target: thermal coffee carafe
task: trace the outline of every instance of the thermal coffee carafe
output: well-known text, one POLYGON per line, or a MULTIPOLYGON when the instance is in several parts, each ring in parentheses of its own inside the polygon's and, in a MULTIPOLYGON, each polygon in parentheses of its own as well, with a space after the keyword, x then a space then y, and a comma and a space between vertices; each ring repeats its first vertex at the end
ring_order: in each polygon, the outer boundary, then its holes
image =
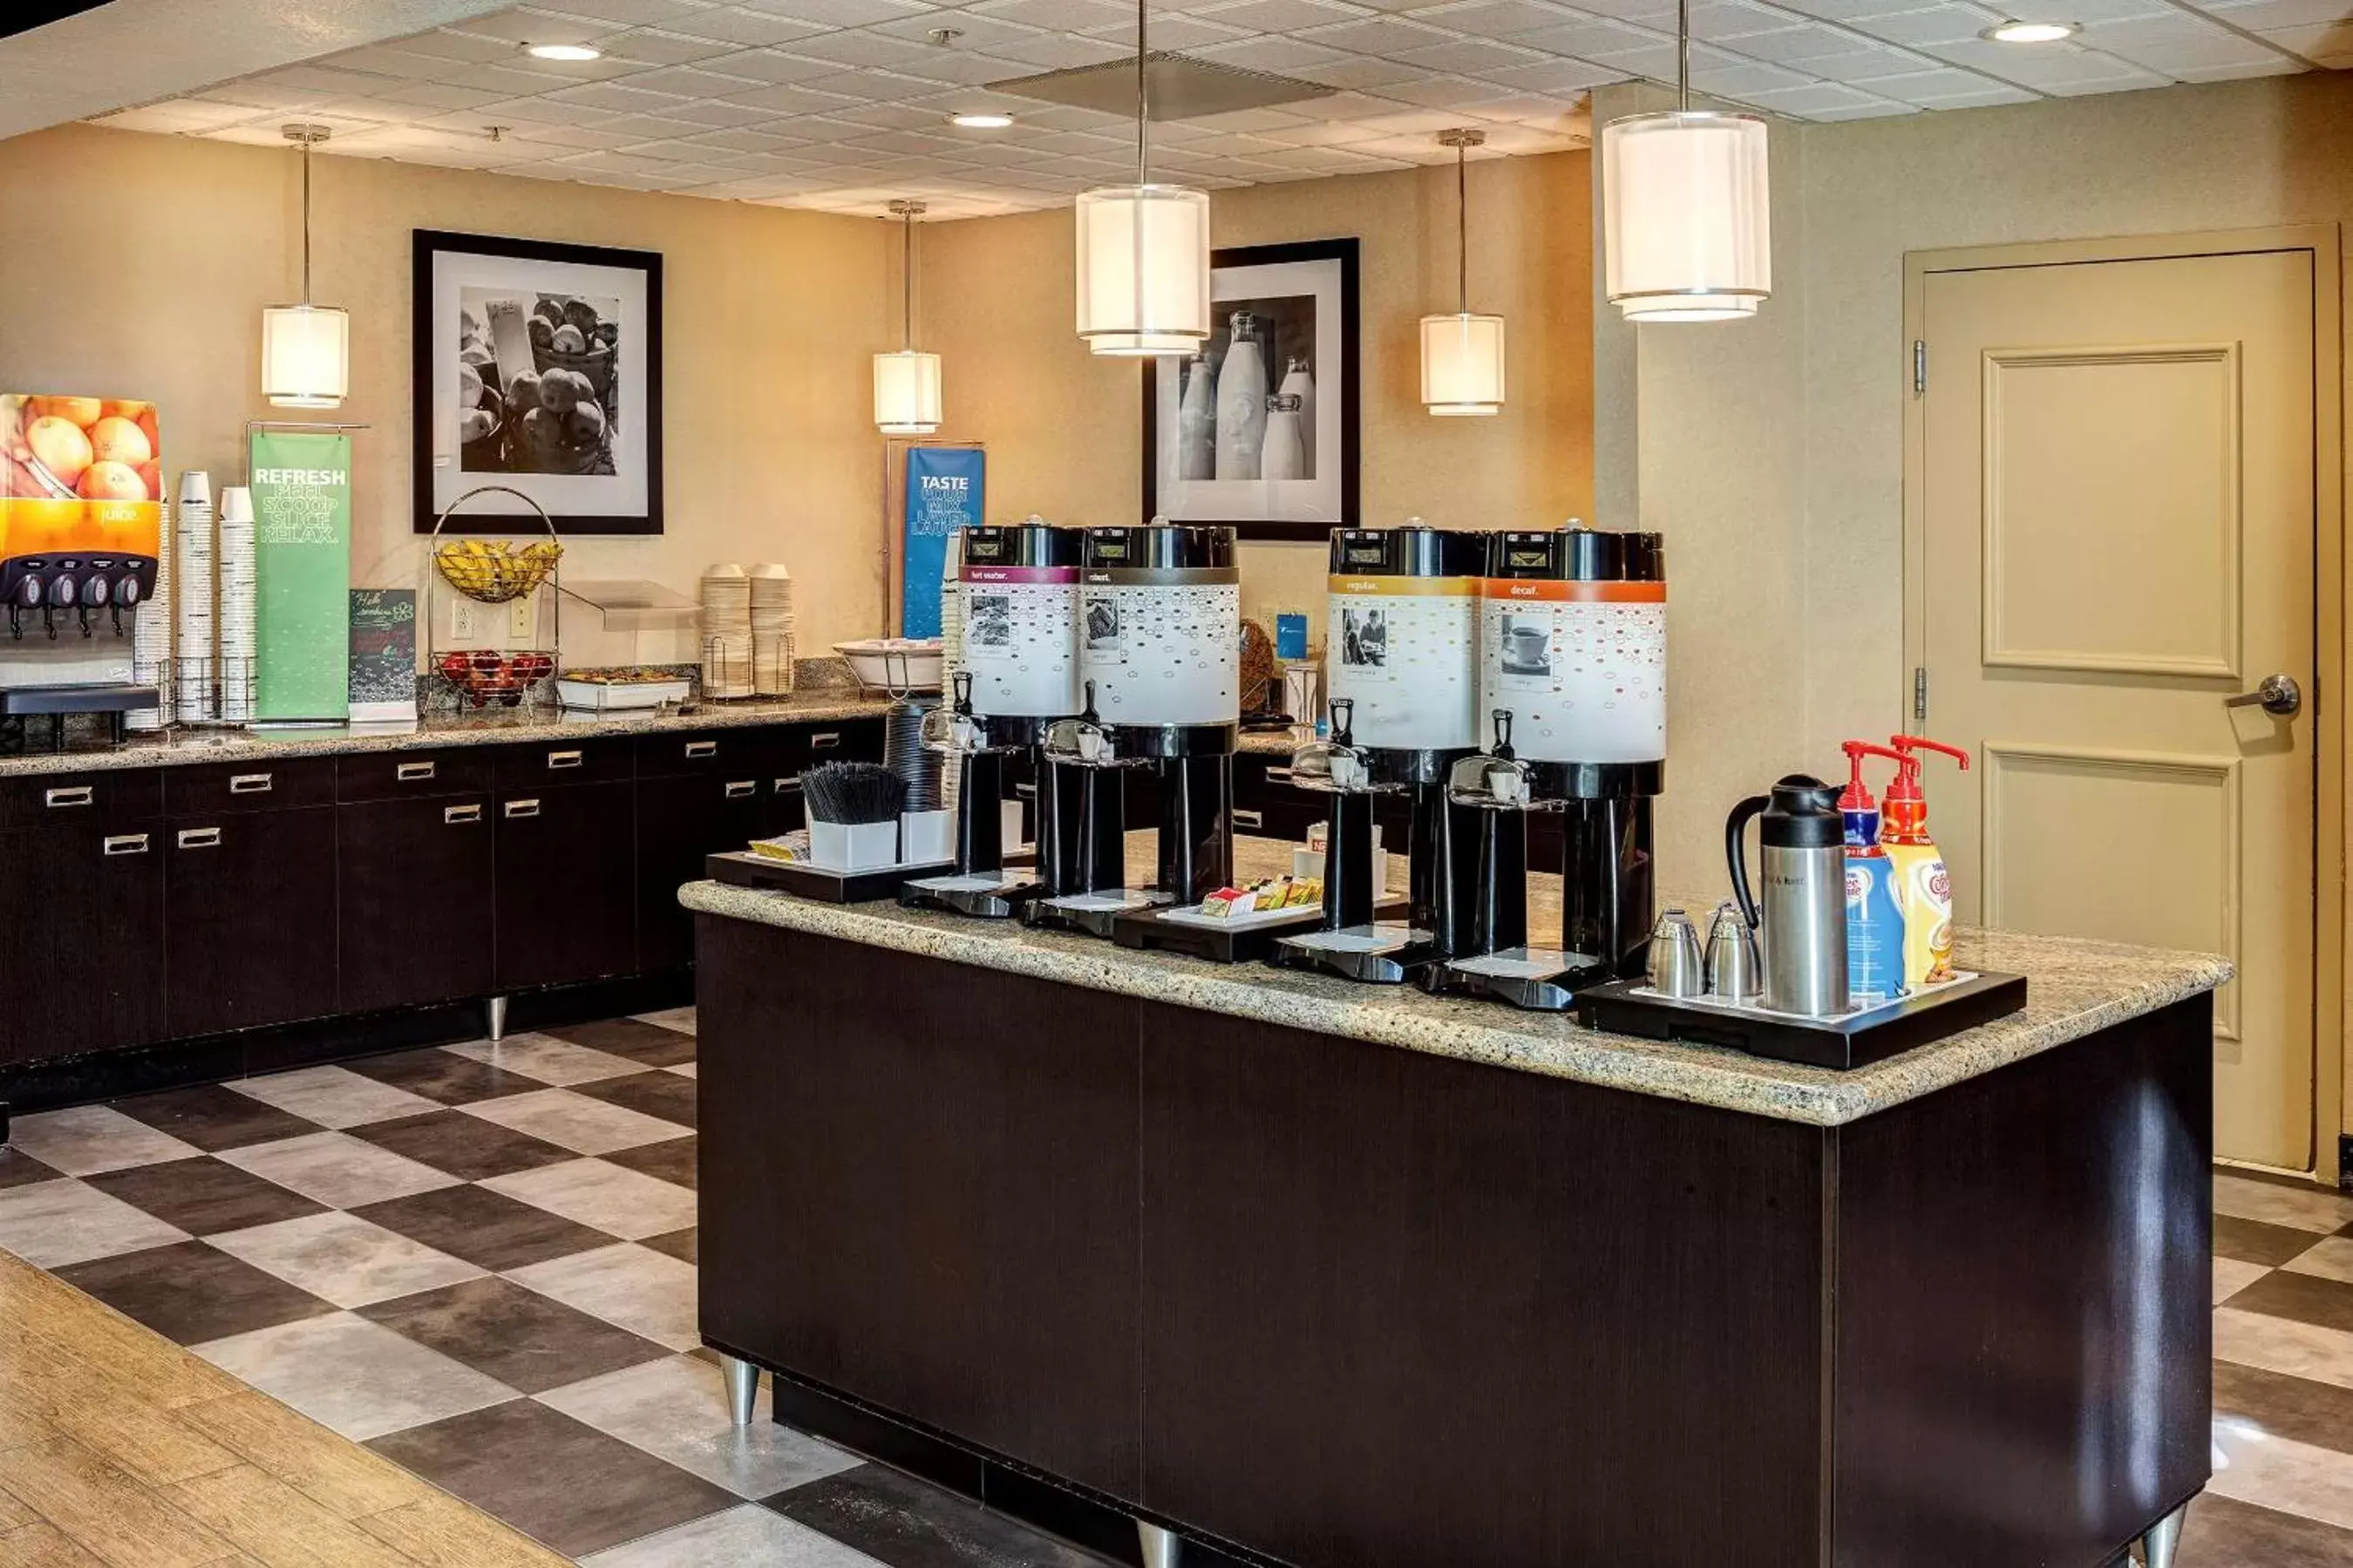
MULTIPOLYGON (((1555 805, 1560 815, 1563 921, 1558 950, 1530 948, 1514 960, 1493 949, 1461 954, 1427 978, 1430 988, 1496 995, 1523 1006, 1558 1008, 1578 984, 1644 973, 1655 900, 1651 802, 1663 787, 1665 744, 1665 589, 1662 546, 1657 534, 1606 532, 1571 528, 1490 535, 1480 610, 1481 708, 1495 716, 1511 760, 1522 763, 1529 799, 1555 805)), ((1482 908, 1525 900, 1525 887, 1474 886, 1469 897, 1482 908)), ((1453 793, 1458 801, 1476 799, 1476 782, 1453 793)), ((1507 858, 1494 862, 1501 875, 1512 876, 1507 858)))
POLYGON ((1005 918, 1046 889, 1032 871, 1006 868, 1000 822, 1008 773, 1027 752, 1033 773, 1043 773, 1038 758, 1050 724, 1078 710, 1079 574, 1083 536, 1034 516, 1020 523, 961 530, 957 582, 962 627, 954 711, 937 710, 925 720, 924 743, 958 769, 957 816, 958 865, 954 876, 914 879, 902 892, 902 902, 988 918, 1005 918))
POLYGON ((1108 773, 1107 778, 1046 779, 1044 811, 1071 817, 1040 826, 1041 858, 1048 835, 1082 837, 1102 831, 1123 768, 1143 766, 1155 771, 1159 809, 1155 876, 1149 888, 1094 887, 1080 892, 1054 892, 1025 908, 1024 919, 1109 936, 1114 918, 1164 905, 1196 905, 1231 880, 1231 758, 1239 740, 1240 607, 1233 529, 1155 522, 1086 530, 1080 576, 1078 671, 1087 694, 1088 744, 1109 752, 1088 763, 1050 745, 1049 773, 1056 760, 1108 773))
POLYGON ((1809 775, 1792 774, 1777 781, 1769 795, 1746 798, 1734 807, 1725 826, 1726 854, 1733 892, 1746 921, 1759 934, 1763 969, 1760 1005, 1768 1010, 1820 1017, 1838 1016, 1850 1010, 1846 936, 1844 827, 1837 787, 1809 775), (1752 893, 1746 866, 1745 830, 1751 817, 1758 821, 1762 900, 1752 893))

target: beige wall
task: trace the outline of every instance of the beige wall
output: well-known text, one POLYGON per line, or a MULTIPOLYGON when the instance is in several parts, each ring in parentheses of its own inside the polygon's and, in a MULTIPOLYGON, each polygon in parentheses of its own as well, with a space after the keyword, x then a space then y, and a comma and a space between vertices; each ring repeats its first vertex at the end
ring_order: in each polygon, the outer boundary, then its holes
MULTIPOLYGON (((1596 444, 1600 493, 1638 493, 1644 524, 1668 530, 1676 605, 1672 808, 1661 826, 1670 882, 1720 883, 1707 826, 1739 792, 1797 766, 1821 773, 1839 767, 1838 741, 1897 729, 1910 712, 1903 639, 1903 436, 1910 373, 1902 299, 1905 254, 1951 247, 2342 222, 2353 216, 2353 76, 2325 73, 1831 125, 1774 124, 1777 294, 1757 321, 1733 326, 1627 328, 1610 310, 1596 334, 1599 403, 1636 414, 1603 421, 1596 444), (1734 625, 1748 657, 1731 658, 1734 625)), ((1621 89, 1602 94, 1596 124, 1636 100, 1621 89)))
MULTIPOLYGON (((410 527, 410 229, 434 227, 656 249, 665 254, 668 534, 654 540, 582 539, 571 542, 564 570, 575 578, 648 577, 691 594, 704 566, 719 559, 785 561, 796 573, 804 649, 881 627, 881 440, 872 426, 866 355, 896 343, 895 233, 881 222, 330 156, 315 166, 314 296, 353 313, 353 394, 339 417, 372 426, 356 436, 354 583, 368 586, 413 584, 423 552, 410 527)), ((299 179, 294 157, 283 151, 88 128, 69 128, 0 142, 0 210, 9 214, 0 272, 0 387, 23 391, 88 391, 153 398, 161 404, 167 469, 207 468, 220 485, 243 473, 243 421, 272 413, 258 395, 259 310, 299 295, 299 179)), ((636 657, 630 638, 596 639, 576 611, 564 638, 575 660, 636 657)), ((643 657, 670 658, 672 638, 648 639, 643 657)))
MULTIPOLYGON (((1507 317, 1507 407, 1493 419, 1435 419, 1419 404, 1418 319, 1455 304, 1455 191, 1452 167, 1291 183, 1213 194, 1213 242, 1229 247, 1350 235, 1362 237, 1362 464, 1364 516, 1377 524, 1419 515, 1434 524, 1469 528, 1545 526, 1591 513, 1591 245, 1587 153, 1474 162, 1470 169, 1472 307, 1507 317)), ((1074 340, 1071 217, 1060 211, 945 225, 926 234, 924 340, 945 355, 947 434, 988 444, 991 513, 1012 517, 1034 510, 1060 522, 1130 521, 1140 505, 1140 374, 1134 363, 1088 356, 1074 340)), ((1255 615, 1276 604, 1308 608, 1321 625, 1324 546, 1269 543, 1244 551, 1245 609, 1255 615)))

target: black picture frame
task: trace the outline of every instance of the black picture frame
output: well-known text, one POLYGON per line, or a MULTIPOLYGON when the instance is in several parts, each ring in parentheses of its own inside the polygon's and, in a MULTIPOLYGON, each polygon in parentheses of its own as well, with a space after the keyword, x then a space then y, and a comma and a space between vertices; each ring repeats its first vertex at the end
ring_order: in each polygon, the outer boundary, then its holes
MULTIPOLYGON (((537 496, 559 534, 659 535, 664 531, 663 257, 658 252, 451 231, 415 229, 412 240, 412 476, 413 531, 431 533, 441 510, 437 475, 448 470, 436 459, 440 431, 435 399, 437 311, 448 302, 437 298, 436 263, 450 256, 491 258, 542 263, 552 268, 546 291, 565 292, 559 269, 566 268, 617 269, 639 274, 643 290, 642 321, 634 333, 624 321, 623 353, 631 341, 642 342, 643 408, 635 416, 643 431, 644 500, 641 507, 613 510, 554 505, 537 496)), ((538 520, 529 512, 468 510, 449 517, 447 532, 514 532, 518 519, 536 529, 538 520)), ((527 491, 545 474, 476 471, 467 477, 483 484, 512 484, 527 491)))
MULTIPOLYGON (((1309 521, 1187 515, 1171 521, 1233 526, 1243 540, 1324 542, 1334 528, 1358 527, 1361 510, 1360 431, 1361 420, 1360 240, 1349 237, 1216 249, 1211 256, 1213 299, 1219 275, 1250 268, 1307 263, 1335 263, 1339 277, 1338 331, 1344 347, 1338 389, 1340 415, 1339 493, 1336 517, 1309 521)), ((1142 371, 1142 518, 1147 521, 1160 511, 1160 362, 1146 361, 1142 371)), ((1330 396, 1331 388, 1319 380, 1318 396, 1330 396)))

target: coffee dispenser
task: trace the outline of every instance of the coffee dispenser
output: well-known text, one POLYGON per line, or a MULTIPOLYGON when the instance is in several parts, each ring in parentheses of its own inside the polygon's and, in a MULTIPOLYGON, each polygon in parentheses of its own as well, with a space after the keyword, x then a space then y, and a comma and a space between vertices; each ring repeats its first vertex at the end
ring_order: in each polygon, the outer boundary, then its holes
MULTIPOLYGON (((1457 961, 1428 978, 1434 988, 1497 995, 1516 1005, 1558 1007, 1577 984, 1641 973, 1654 913, 1651 801, 1663 788, 1665 742, 1665 585, 1659 535, 1571 529, 1492 534, 1481 602, 1481 703, 1508 738, 1509 761, 1524 765, 1527 795, 1556 811, 1560 819, 1563 920, 1558 950, 1529 948, 1508 976, 1493 952, 1457 961)), ((1511 900, 1511 889, 1473 884, 1474 904, 1511 900)))
MULTIPOLYGON (((1098 527, 1086 531, 1080 579, 1078 668, 1098 755, 1092 762, 1050 749, 1042 813, 1063 816, 1039 827, 1041 858, 1050 836, 1100 834, 1114 805, 1106 796, 1131 766, 1151 769, 1158 790, 1155 873, 1148 889, 1098 888, 1041 899, 1025 909, 1025 919, 1107 935, 1118 915, 1169 904, 1196 905, 1231 880, 1231 764, 1240 722, 1240 578, 1232 528, 1155 521, 1146 525, 1098 527), (1059 759, 1066 777, 1050 777, 1059 759)), ((1087 859, 1100 883, 1106 858, 1099 842, 1087 859)))
POLYGON ((987 918, 1006 918, 1047 889, 1031 871, 1005 868, 1000 820, 1008 772, 1027 753, 1040 774, 1039 755, 1050 726, 1079 709, 1078 602, 1082 535, 1033 516, 1021 524, 964 529, 956 587, 963 613, 961 668, 955 672, 955 711, 937 710, 927 719, 924 743, 958 767, 956 873, 909 882, 902 901, 987 918))
POLYGON ((1334 714, 1348 711, 1349 749, 1361 761, 1362 786, 1333 791, 1307 750, 1293 761, 1294 781, 1331 795, 1333 845, 1344 837, 1343 813, 1362 814, 1368 830, 1376 794, 1403 794, 1409 798, 1409 913, 1406 923, 1375 922, 1369 911, 1339 910, 1330 873, 1334 854, 1326 851, 1325 929, 1279 943, 1276 961, 1376 982, 1395 982, 1448 952, 1448 915, 1465 894, 1446 885, 1451 861, 1444 852, 1449 770, 1477 749, 1479 608, 1488 536, 1431 528, 1414 519, 1396 529, 1334 531, 1328 564, 1328 679, 1334 714))

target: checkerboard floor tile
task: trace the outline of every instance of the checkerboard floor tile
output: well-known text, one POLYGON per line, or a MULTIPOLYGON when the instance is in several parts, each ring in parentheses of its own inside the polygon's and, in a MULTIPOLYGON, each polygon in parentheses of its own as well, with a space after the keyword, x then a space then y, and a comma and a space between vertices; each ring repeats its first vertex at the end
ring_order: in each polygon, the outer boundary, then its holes
MULTIPOLYGON (((746 1430, 730 1425, 717 1368, 696 1353, 692 1009, 354 1062, 16 1119, 17 1142, 0 1154, 0 1243, 224 1368, 595 1568, 1081 1568, 1101 1561, 765 1417, 746 1430)), ((2214 1480, 2193 1508, 2177 1568, 2353 1568, 2353 1198, 2306 1185, 2224 1173, 2214 1183, 2214 1480)))
POLYGON ((0 1243, 264 1391, 594 1568, 1073 1568, 1095 1559, 770 1419, 765 1387, 752 1427, 732 1426, 718 1366, 697 1352, 694 1021, 691 1008, 364 1059, 16 1119, 16 1142, 0 1152, 0 1243))

